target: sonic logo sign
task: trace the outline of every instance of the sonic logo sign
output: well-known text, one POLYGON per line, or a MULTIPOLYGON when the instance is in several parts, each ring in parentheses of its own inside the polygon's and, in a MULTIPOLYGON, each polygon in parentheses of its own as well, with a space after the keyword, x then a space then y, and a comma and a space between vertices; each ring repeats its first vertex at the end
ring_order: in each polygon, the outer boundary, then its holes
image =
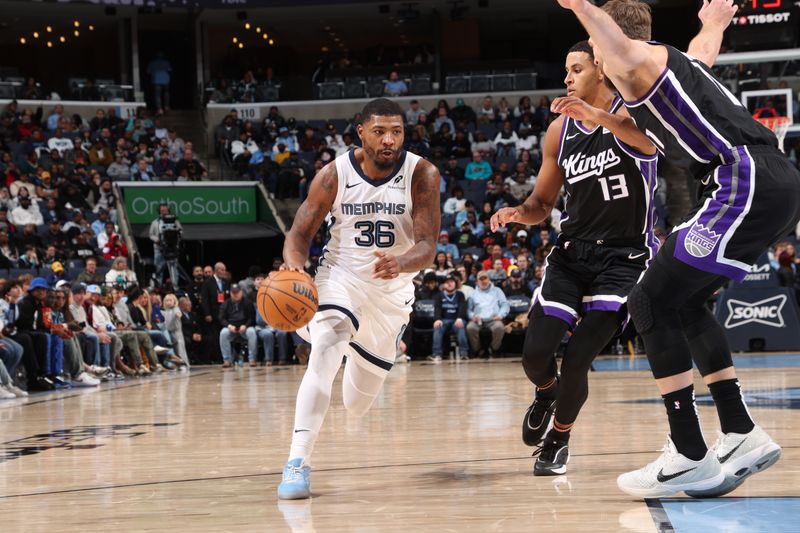
POLYGON ((788 300, 785 294, 776 296, 752 303, 739 300, 731 299, 727 301, 728 315, 724 325, 728 330, 751 323, 756 323, 777 328, 781 328, 785 327, 785 323, 783 315, 783 309, 788 300))

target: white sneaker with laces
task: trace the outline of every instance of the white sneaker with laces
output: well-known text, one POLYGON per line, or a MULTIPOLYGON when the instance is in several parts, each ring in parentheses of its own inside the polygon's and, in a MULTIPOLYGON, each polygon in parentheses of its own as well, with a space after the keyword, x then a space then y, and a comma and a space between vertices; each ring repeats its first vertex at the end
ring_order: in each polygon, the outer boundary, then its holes
POLYGON ((709 450, 703 459, 696 461, 689 459, 678 452, 669 436, 661 456, 653 462, 640 469, 622 474, 617 479, 618 487, 623 491, 635 497, 648 498, 657 498, 670 496, 682 491, 695 490, 707 490, 718 486, 725 478, 714 450, 709 450))
POLYGON ((781 448, 763 429, 756 425, 749 433, 743 434, 731 433, 725 434, 721 433, 713 448, 722 468, 725 479, 719 486, 706 490, 696 490, 686 491, 687 495, 698 498, 718 497, 733 491, 751 475, 765 470, 777 462, 781 455, 781 448))
POLYGON ((12 384, 6 386, 6 389, 17 397, 19 398, 24 397, 28 397, 29 395, 27 391, 23 390, 16 386, 12 384))
POLYGON ((8 390, 5 386, 1 385, 0 386, 0 399, 15 399, 17 396, 13 393, 8 390))
POLYGON ((91 376, 86 372, 82 372, 71 381, 72 385, 76 387, 97 387, 101 381, 91 376))

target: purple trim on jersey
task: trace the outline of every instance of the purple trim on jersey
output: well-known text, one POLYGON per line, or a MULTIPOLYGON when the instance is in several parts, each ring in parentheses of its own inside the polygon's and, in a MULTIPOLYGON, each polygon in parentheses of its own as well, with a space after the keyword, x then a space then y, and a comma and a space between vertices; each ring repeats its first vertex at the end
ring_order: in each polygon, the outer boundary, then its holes
POLYGON ((736 281, 742 281, 749 271, 741 268, 718 262, 717 258, 720 244, 735 222, 746 208, 752 185, 751 175, 753 168, 753 162, 744 147, 736 147, 735 151, 741 159, 738 163, 717 167, 715 179, 721 186, 713 193, 709 207, 700 211, 690 226, 683 228, 678 232, 675 253, 676 258, 697 269, 727 277, 736 281), (704 231, 715 240, 713 248, 706 256, 698 257, 688 252, 685 245, 686 236, 697 229, 704 231), (735 182, 737 190, 731 202, 732 188, 735 182), (726 212, 718 216, 724 207, 726 212))
POLYGON ((640 160, 650 161, 658 159, 658 152, 651 155, 644 154, 640 152, 631 146, 625 143, 617 137, 615 135, 614 138, 617 144, 626 154, 635 159, 640 160))
POLYGON ((559 138, 559 145, 557 153, 557 163, 560 167, 561 163, 560 161, 564 144, 564 139, 567 128, 568 123, 571 119, 565 115, 563 120, 559 138))
POLYGON ((649 208, 646 214, 645 244, 650 252, 650 257, 646 263, 648 267, 650 260, 654 259, 659 248, 659 240, 655 237, 654 228, 656 215, 655 210, 654 200, 657 183, 657 159, 650 161, 645 161, 639 162, 640 171, 645 178, 647 185, 649 201, 649 208))
POLYGON ((664 71, 662 72, 648 91, 643 96, 638 99, 634 101, 624 101, 625 105, 629 107, 632 107, 640 105, 649 99, 656 90, 658 89, 659 85, 663 80, 669 71, 669 67, 665 67, 664 71))
POLYGON ((615 312, 619 311, 624 304, 620 302, 597 300, 598 301, 593 301, 582 304, 582 310, 583 314, 592 311, 600 311, 615 312))
POLYGON ((579 121, 577 120, 573 120, 577 128, 582 132, 588 135, 589 135, 595 132, 601 126, 597 125, 594 129, 589 129, 582 125, 583 124, 579 121))
POLYGON ((538 304, 542 307, 542 308, 545 315, 554 317, 562 320, 567 323, 570 329, 574 328, 577 318, 565 310, 542 303, 540 298, 538 304))
POLYGON ((704 123, 699 113, 693 110, 682 92, 671 78, 667 78, 650 101, 668 122, 680 133, 681 139, 690 144, 696 145, 700 149, 694 149, 695 153, 708 160, 714 159, 722 152, 729 150, 729 144, 704 123), (680 116, 685 119, 699 132, 699 137, 679 120, 680 116), (667 100, 678 111, 678 117, 666 104, 667 100), (715 152, 710 151, 707 145, 701 141, 706 139, 714 148, 715 152))

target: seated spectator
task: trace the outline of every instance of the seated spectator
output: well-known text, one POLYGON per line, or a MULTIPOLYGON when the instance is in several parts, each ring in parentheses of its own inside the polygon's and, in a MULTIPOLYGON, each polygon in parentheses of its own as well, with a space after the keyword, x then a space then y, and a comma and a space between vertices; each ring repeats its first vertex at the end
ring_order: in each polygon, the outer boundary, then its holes
MULTIPOLYGON (((112 220, 116 220, 116 198, 112 187, 112 183, 111 179, 105 177, 100 180, 99 188, 95 192, 95 205, 93 210, 100 216, 101 211, 106 210, 112 220)), ((102 232, 102 227, 100 229, 102 232)))
POLYGON ((19 205, 13 209, 9 215, 9 220, 13 225, 22 226, 30 224, 37 226, 44 225, 43 215, 37 206, 32 204, 30 196, 23 196, 19 198, 19 205))
POLYGON ((495 212, 500 209, 506 207, 512 207, 517 205, 521 202, 511 194, 506 191, 504 181, 500 181, 495 186, 493 191, 487 191, 486 196, 486 203, 492 206, 492 210, 495 212))
POLYGON ((175 173, 178 177, 179 180, 197 181, 208 176, 207 171, 200 161, 194 158, 193 151, 187 147, 184 151, 182 159, 176 164, 175 173))
POLYGON ((407 125, 412 127, 416 126, 419 120, 420 115, 427 114, 421 107, 418 100, 414 99, 415 100, 411 100, 409 109, 405 110, 405 117, 407 125))
POLYGON ((477 246, 479 241, 475 234, 473 233, 469 220, 464 220, 461 225, 459 232, 454 239, 455 243, 460 251, 466 248, 477 246))
POLYGON ((457 246, 449 242, 449 235, 446 230, 442 230, 439 235, 439 241, 436 248, 437 253, 439 252, 443 252, 450 255, 454 261, 458 261, 460 258, 460 253, 457 246))
POLYGON ((55 288, 59 281, 63 281, 67 282, 67 283, 71 281, 71 277, 65 269, 62 263, 58 261, 56 261, 51 264, 51 271, 45 278, 48 284, 51 288, 55 288))
POLYGON ((299 151, 306 152, 315 152, 318 150, 320 143, 319 139, 316 137, 314 129, 311 127, 306 127, 303 137, 299 139, 299 151))
POLYGON ((19 248, 14 242, 10 240, 8 230, 3 228, 0 232, 0 255, 12 266, 5 266, 1 268, 15 268, 20 256, 19 248))
POLYGON ((139 159, 135 165, 131 168, 130 181, 156 181, 157 179, 155 172, 145 159, 139 159))
POLYGON ((452 273, 454 269, 453 263, 446 253, 440 251, 435 255, 433 266, 433 271, 437 278, 437 282, 442 283, 446 277, 448 275, 452 273))
POLYGON ((512 266, 510 274, 503 287, 503 291, 506 296, 524 295, 531 299, 532 296, 532 289, 528 287, 523 276, 523 272, 518 268, 512 266))
POLYGON ((468 134, 465 130, 459 129, 456 133, 454 141, 451 147, 451 154, 458 158, 462 158, 469 157, 471 153, 471 145, 468 134))
POLYGON ((20 304, 24 300, 22 284, 19 282, 8 284, 2 288, 3 299, 0 304, 2 327, 2 334, 19 344, 23 349, 22 363, 26 371, 27 383, 27 389, 31 391, 52 390, 53 384, 44 379, 40 363, 47 348, 47 341, 45 336, 35 333, 31 334, 18 328, 17 322, 20 316, 20 304))
POLYGON ((435 272, 429 271, 423 274, 422 283, 415 292, 415 300, 431 300, 435 298, 439 291, 439 284, 435 272))
POLYGON ((467 327, 467 334, 472 351, 481 358, 486 354, 490 357, 500 349, 505 332, 503 320, 510 310, 505 296, 500 289, 492 284, 487 271, 480 271, 477 275, 477 287, 469 297, 467 313, 469 320, 467 327), (491 344, 489 350, 484 350, 481 345, 480 334, 484 329, 491 332, 491 344))
POLYGON ((342 135, 343 145, 337 150, 336 155, 337 157, 341 155, 357 148, 353 141, 353 136, 349 133, 345 133, 342 135))
POLYGON ((53 359, 51 358, 49 332, 44 323, 45 307, 44 302, 48 287, 46 281, 42 278, 33 278, 30 283, 24 296, 16 300, 16 318, 14 323, 17 334, 14 339, 24 346, 25 338, 29 338, 34 352, 38 360, 37 371, 41 374, 36 376, 28 376, 29 384, 35 390, 50 390, 64 385, 55 379, 53 364, 53 359))
POLYGON ((545 229, 540 231, 540 243, 534 252, 534 256, 537 263, 543 263, 551 251, 554 245, 550 240, 550 231, 545 229))
POLYGON ((100 285, 104 284, 105 280, 104 276, 97 272, 97 261, 95 257, 87 257, 85 260, 85 268, 76 278, 76 282, 85 284, 86 285, 100 285))
POLYGON ((466 204, 466 200, 464 197, 463 189, 459 186, 457 186, 452 189, 452 196, 445 201, 443 208, 443 213, 454 215, 464 209, 466 204))
POLYGON ((482 262, 482 267, 484 271, 487 271, 494 267, 494 262, 499 259, 501 260, 503 269, 507 269, 511 264, 510 260, 503 256, 503 249, 500 245, 496 244, 491 246, 490 253, 489 257, 482 262))
POLYGON ((465 178, 469 180, 487 180, 491 177, 493 173, 491 165, 482 159, 480 152, 473 152, 471 162, 467 164, 465 172, 465 178))
POLYGON ((43 171, 39 176, 39 184, 36 185, 34 190, 35 192, 34 196, 40 199, 46 200, 51 199, 58 199, 58 190, 53 182, 52 176, 48 171, 43 171))
POLYGON ((334 153, 338 153, 344 146, 344 141, 343 136, 338 133, 334 124, 329 122, 326 126, 326 133, 324 138, 330 150, 333 150, 334 153))
POLYGON ((449 126, 449 131, 452 132, 456 130, 455 125, 452 119, 448 115, 448 110, 444 107, 440 107, 437 111, 437 116, 434 122, 433 127, 433 133, 438 133, 445 124, 449 126))
POLYGON ((466 334, 467 312, 467 300, 465 295, 457 289, 456 278, 450 273, 444 280, 443 290, 439 292, 434 300, 434 324, 432 354, 428 359, 436 362, 441 361, 443 353, 443 341, 448 332, 453 331, 455 332, 459 349, 458 355, 460 359, 468 358, 469 348, 466 334))
POLYGON ((475 124, 476 120, 476 115, 473 109, 465 103, 463 98, 460 97, 456 99, 456 105, 450 110, 449 115, 456 123, 475 124))
POLYGON ((507 120, 503 124, 503 126, 500 132, 498 132, 494 140, 498 156, 506 156, 514 158, 516 157, 516 145, 518 140, 518 136, 512 127, 511 122, 507 120))
POLYGON ((131 284, 137 284, 137 279, 136 275, 133 271, 128 269, 127 258, 120 256, 113 260, 112 267, 106 274, 105 281, 108 286, 118 285, 124 288, 131 284))
POLYGON ((488 95, 484 97, 482 104, 477 113, 477 122, 481 124, 487 124, 497 122, 496 110, 493 104, 492 96, 488 95))
POLYGON ((524 172, 518 172, 513 179, 506 179, 505 183, 506 183, 508 192, 513 196, 518 203, 522 203, 526 199, 533 189, 535 181, 528 178, 524 172))
POLYGON ((31 195, 35 195, 35 184, 31 181, 29 172, 23 172, 18 174, 17 179, 9 185, 9 192, 12 198, 17 198, 20 194, 22 189, 26 189, 26 194, 31 195))
POLYGON ((242 78, 237 85, 236 90, 236 98, 238 102, 250 103, 255 101, 255 95, 257 87, 257 83, 251 70, 247 70, 244 74, 242 78))
MULTIPOLYGON (((278 349, 278 356, 277 365, 284 365, 289 362, 288 349, 288 341, 289 335, 287 332, 274 329, 265 322, 260 313, 255 311, 256 324, 255 329, 257 337, 262 343, 264 348, 264 363, 267 367, 274 365, 274 356, 276 341, 278 349)), ((254 360, 250 360, 250 366, 256 366, 254 360)))
POLYGON ((518 135, 518 139, 516 145, 516 150, 518 154, 524 151, 530 151, 538 146, 538 138, 533 133, 531 129, 527 128, 520 128, 518 135))
POLYGON ((399 78, 398 72, 392 71, 389 75, 389 79, 384 84, 384 95, 392 97, 403 96, 408 93, 408 88, 405 82, 399 78))
MULTIPOLYGON (((279 145, 283 145, 286 152, 299 151, 299 146, 298 141, 295 135, 291 134, 288 127, 284 126, 279 128, 279 134, 273 147, 273 154, 280 152, 279 145)), ((280 164, 280 163, 273 155, 273 159, 280 164)))
POLYGON ((36 247, 32 245, 27 245, 24 254, 19 258, 18 263, 18 268, 29 269, 38 269, 42 264, 37 252, 36 247))
MULTIPOLYGON (((459 167, 457 158, 451 155, 443 169, 441 174, 449 186, 459 181, 464 179, 464 170, 459 167)), ((455 194, 455 187, 452 192, 455 194)))
POLYGON ((506 270, 503 266, 503 262, 502 259, 493 260, 492 269, 488 270, 487 272, 493 284, 498 287, 502 287, 508 276, 506 270))
POLYGON ((122 181, 126 181, 130 179, 131 171, 130 164, 123 154, 117 153, 114 162, 110 164, 106 172, 107 175, 114 180, 122 181))
POLYGON ((494 155, 496 148, 495 143, 492 141, 487 139, 485 135, 482 131, 477 131, 474 136, 474 141, 471 146, 471 152, 480 152, 482 156, 488 158, 494 155))
POLYGON ((101 248, 102 255, 105 260, 113 260, 120 257, 127 257, 129 252, 126 245, 122 239, 121 236, 115 233, 116 234, 111 235, 107 243, 101 248))
POLYGON ((247 341, 248 349, 248 358, 251 363, 256 361, 257 353, 257 337, 255 329, 255 309, 251 302, 244 299, 242 291, 238 284, 232 284, 230 288, 230 298, 220 305, 218 320, 222 327, 219 336, 220 349, 223 357, 223 368, 230 368, 234 362, 231 343, 237 338, 247 341))

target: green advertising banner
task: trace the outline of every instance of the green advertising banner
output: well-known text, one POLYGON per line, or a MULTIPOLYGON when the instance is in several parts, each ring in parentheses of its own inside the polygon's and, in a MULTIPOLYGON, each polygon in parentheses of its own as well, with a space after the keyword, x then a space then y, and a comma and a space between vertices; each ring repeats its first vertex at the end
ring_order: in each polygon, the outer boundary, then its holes
POLYGON ((141 187, 123 188, 124 203, 131 224, 148 224, 159 216, 159 205, 164 202, 169 205, 172 213, 176 215, 182 224, 201 223, 251 223, 257 220, 256 193, 255 187, 141 187))

